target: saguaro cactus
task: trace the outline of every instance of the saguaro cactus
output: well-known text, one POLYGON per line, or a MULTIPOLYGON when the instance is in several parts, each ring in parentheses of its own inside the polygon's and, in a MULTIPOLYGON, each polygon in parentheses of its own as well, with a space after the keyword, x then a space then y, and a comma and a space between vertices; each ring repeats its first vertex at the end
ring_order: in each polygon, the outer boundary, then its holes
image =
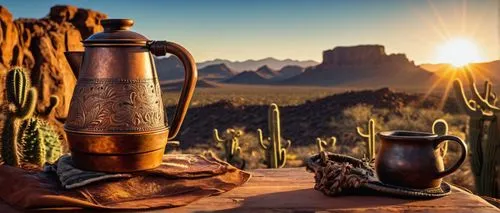
POLYGON ((287 149, 290 147, 291 143, 288 139, 285 143, 283 147, 281 141, 280 118, 280 114, 279 109, 277 105, 273 103, 270 105, 268 113, 268 125, 270 137, 268 137, 268 144, 265 143, 263 137, 262 130, 260 129, 257 130, 259 138, 259 144, 266 152, 268 168, 282 168, 286 163, 286 159, 287 149))
POLYGON ((2 157, 5 163, 12 166, 19 167, 20 163, 21 153, 19 147, 22 143, 20 127, 24 121, 33 115, 35 109, 37 94, 37 90, 30 87, 29 79, 26 73, 20 68, 14 68, 7 73, 6 84, 7 99, 9 102, 9 108, 6 115, 7 117, 5 121, 2 136, 2 157))
POLYGON ((466 96, 462 82, 458 78, 454 82, 454 88, 459 104, 469 116, 468 130, 467 135, 471 153, 471 161, 472 169, 475 179, 475 184, 478 194, 493 197, 498 197, 497 173, 495 167, 497 162, 498 150, 500 139, 500 128, 498 120, 500 113, 500 108, 496 106, 497 96, 493 91, 491 83, 486 81, 484 85, 484 90, 482 94, 478 90, 473 76, 471 72, 468 68, 464 68, 465 75, 468 82, 469 89, 471 90, 472 96, 470 99, 466 96), (487 129, 487 141, 484 142, 484 133, 487 129))
POLYGON ((316 138, 316 143, 318 150, 318 152, 321 152, 325 150, 325 148, 328 149, 333 149, 335 146, 337 141, 336 137, 331 137, 326 140, 324 140, 320 138, 316 138))
POLYGON ((367 140, 366 145, 367 154, 368 160, 371 160, 375 158, 375 133, 376 135, 375 128, 375 121, 374 119, 370 119, 367 128, 368 133, 363 133, 363 129, 361 127, 357 127, 357 131, 358 135, 366 140, 367 140))
POLYGON ((28 162, 42 166, 47 162, 52 163, 56 161, 62 154, 62 149, 58 133, 46 122, 42 120, 34 118, 28 120, 26 128, 23 134, 23 139, 24 143, 23 150, 23 160, 28 162))
MULTIPOLYGON (((438 119, 434 121, 432 125, 432 130, 433 134, 436 134, 440 136, 448 134, 448 126, 447 122, 443 119, 438 119)), ((446 143, 441 143, 443 144, 441 148, 440 149, 441 151, 441 155, 444 157, 446 155, 448 148, 448 142, 444 142, 446 143)))
POLYGON ((216 143, 221 144, 223 145, 225 154, 225 160, 228 162, 233 162, 234 158, 240 155, 241 153, 241 148, 239 144, 239 140, 238 138, 243 134, 242 131, 231 129, 226 129, 227 137, 223 138, 220 137, 217 129, 213 129, 213 138, 216 143))

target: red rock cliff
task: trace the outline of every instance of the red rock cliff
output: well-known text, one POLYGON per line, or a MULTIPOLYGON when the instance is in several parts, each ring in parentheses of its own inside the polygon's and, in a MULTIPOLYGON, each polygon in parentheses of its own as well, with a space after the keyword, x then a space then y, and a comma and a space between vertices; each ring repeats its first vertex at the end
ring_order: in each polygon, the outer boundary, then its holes
MULTIPOLYGON (((105 19, 107 15, 93 10, 77 8, 73 6, 57 5, 51 8, 48 15, 40 19, 35 19, 21 18, 14 20, 12 14, 5 7, 0 5, 0 74, 1 76, 0 85, 4 85, 4 76, 7 70, 13 66, 21 66, 30 71, 32 84, 39 90, 39 102, 37 106, 40 111, 49 105, 49 99, 50 95, 57 95, 61 100, 59 105, 56 109, 56 117, 60 120, 66 119, 70 101, 76 81, 76 79, 71 69, 64 56, 65 50, 83 50, 83 44, 80 42, 92 34, 104 30, 100 24, 100 19, 105 19)), ((0 97, 2 101, 5 87, 1 86, 0 97)))

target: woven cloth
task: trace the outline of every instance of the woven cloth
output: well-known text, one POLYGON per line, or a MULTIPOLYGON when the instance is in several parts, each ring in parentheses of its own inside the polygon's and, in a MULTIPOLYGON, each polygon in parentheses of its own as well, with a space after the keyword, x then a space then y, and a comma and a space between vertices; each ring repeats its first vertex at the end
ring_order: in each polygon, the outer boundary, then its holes
POLYGON ((450 185, 443 181, 440 187, 424 189, 415 189, 396 186, 383 183, 379 180, 374 169, 373 161, 362 160, 350 156, 325 152, 315 155, 308 159, 307 166, 308 170, 315 173, 315 189, 322 192, 326 195, 330 196, 334 196, 346 194, 382 194, 395 196, 405 198, 435 198, 445 196, 451 193, 451 189, 450 185))
POLYGON ((71 189, 91 184, 100 181, 112 179, 127 178, 133 177, 131 173, 109 173, 89 171, 79 169, 75 167, 72 160, 71 155, 67 154, 67 155, 62 156, 53 164, 46 165, 43 170, 48 173, 53 172, 57 174, 59 181, 63 187, 67 189, 71 189))
POLYGON ((88 179, 80 175, 68 175, 60 179, 66 182, 70 189, 65 188, 61 183, 57 174, 57 167, 54 172, 31 171, 4 165, 0 165, 0 199, 12 206, 23 210, 88 208, 99 209, 132 210, 159 208, 166 208, 186 205, 201 198, 226 192, 245 183, 250 178, 250 174, 240 170, 210 155, 189 155, 179 154, 177 155, 165 155, 161 166, 155 169, 128 174, 129 176, 107 178, 109 177, 90 175, 88 179))

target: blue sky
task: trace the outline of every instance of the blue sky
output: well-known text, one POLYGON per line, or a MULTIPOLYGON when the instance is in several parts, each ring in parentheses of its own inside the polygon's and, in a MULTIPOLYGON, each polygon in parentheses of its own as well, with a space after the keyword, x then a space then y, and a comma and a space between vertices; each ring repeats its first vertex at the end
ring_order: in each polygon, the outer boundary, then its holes
POLYGON ((143 34, 152 39, 164 39, 178 42, 190 50, 198 61, 220 58, 234 60, 258 59, 267 57, 299 59, 311 59, 321 61, 322 51, 337 46, 365 44, 385 44, 387 53, 406 53, 408 57, 418 63, 436 62, 436 48, 447 40, 456 37, 464 37, 474 41, 479 48, 481 56, 485 61, 499 59, 499 4, 497 0, 436 0, 432 1, 420 0, 347 0, 312 0, 308 1, 288 0, 274 0, 230 1, 226 0, 128 1, 50 0, 39 1, 31 0, 2 0, 1 4, 7 7, 16 18, 21 17, 39 18, 47 15, 51 6, 58 4, 68 4, 104 12, 111 18, 130 18, 135 20, 134 30, 143 34))

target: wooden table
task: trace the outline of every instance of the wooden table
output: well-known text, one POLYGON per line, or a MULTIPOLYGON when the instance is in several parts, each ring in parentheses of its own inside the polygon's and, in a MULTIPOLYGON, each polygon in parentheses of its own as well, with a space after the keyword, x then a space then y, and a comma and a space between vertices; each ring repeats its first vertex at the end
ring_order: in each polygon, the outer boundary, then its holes
POLYGON ((455 213, 462 212, 472 212, 476 213, 485 212, 500 212, 500 210, 477 196, 455 187, 452 188, 453 193, 446 197, 430 200, 407 200, 388 197, 364 196, 352 196, 328 197, 313 189, 314 183, 313 174, 306 172, 304 168, 285 168, 283 169, 260 169, 252 172, 253 176, 248 183, 227 193, 217 196, 202 199, 187 206, 178 208, 170 209, 173 212, 202 212, 206 211, 237 212, 291 211, 298 212, 332 211, 337 212, 451 212, 455 213))
MULTIPOLYGON (((205 198, 197 201, 187 206, 177 208, 156 210, 152 212, 257 212, 279 211, 284 212, 309 212, 322 211, 345 212, 451 212, 455 213, 462 212, 472 212, 476 213, 487 212, 500 212, 500 210, 479 197, 454 187, 452 195, 432 200, 409 200, 378 196, 352 196, 328 197, 313 189, 314 182, 312 174, 306 172, 304 168, 286 168, 284 169, 260 169, 252 172, 253 176, 247 184, 221 195, 205 198)), ((8 206, 0 203, 0 212, 12 212, 8 206)))

